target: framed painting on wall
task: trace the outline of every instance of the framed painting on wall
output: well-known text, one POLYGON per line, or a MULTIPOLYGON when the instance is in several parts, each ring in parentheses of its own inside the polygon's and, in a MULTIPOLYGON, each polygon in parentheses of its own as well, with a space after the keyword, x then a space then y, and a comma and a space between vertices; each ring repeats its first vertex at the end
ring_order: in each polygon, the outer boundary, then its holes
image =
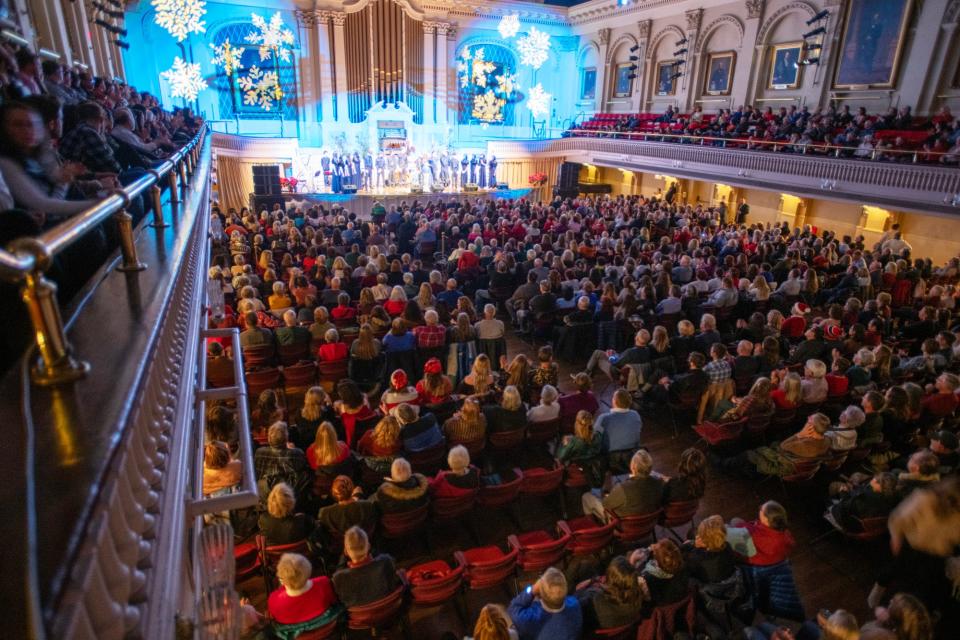
POLYGON ((904 43, 913 0, 849 0, 843 27, 839 59, 834 84, 836 88, 850 89, 859 88, 890 88, 894 86, 904 43))
POLYGON ((676 78, 673 77, 675 72, 675 60, 666 60, 657 62, 655 79, 656 83, 654 94, 658 96, 666 96, 675 95, 676 91, 676 78))
POLYGON ((595 98, 596 84, 596 68, 586 68, 582 70, 580 98, 582 100, 591 100, 595 98))
POLYGON ((707 61, 704 93, 710 95, 727 95, 731 92, 733 72, 735 61, 735 53, 731 51, 719 53, 710 53, 707 61))
POLYGON ((800 85, 802 66, 799 65, 803 49, 803 42, 794 42, 773 45, 771 51, 768 88, 778 90, 797 89, 800 85))
POLYGON ((632 63, 623 63, 617 65, 615 71, 614 88, 613 97, 628 97, 632 95, 633 83, 632 73, 633 75, 632 63))

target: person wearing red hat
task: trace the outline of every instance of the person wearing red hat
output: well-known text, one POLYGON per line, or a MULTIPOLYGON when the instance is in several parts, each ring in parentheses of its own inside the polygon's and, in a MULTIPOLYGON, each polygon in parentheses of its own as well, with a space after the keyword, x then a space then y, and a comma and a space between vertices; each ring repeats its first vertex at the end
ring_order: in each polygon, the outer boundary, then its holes
POLYGON ((405 403, 410 405, 419 414, 419 409, 420 399, 417 390, 409 385, 406 373, 401 369, 397 369, 390 375, 390 385, 383 393, 381 397, 381 409, 385 414, 390 413, 399 405, 405 403))
POLYGON ((825 340, 829 342, 837 342, 843 339, 843 331, 837 324, 827 324, 823 326, 823 332, 825 340))
POLYGON ((795 339, 803 336, 807 326, 806 316, 810 310, 806 303, 799 302, 794 304, 791 310, 791 316, 785 319, 781 326, 781 334, 789 339, 795 339))
POLYGON ((431 358, 424 364, 424 377, 416 385, 416 390, 418 394, 420 405, 431 405, 442 404, 450 399, 453 389, 452 381, 443 373, 441 361, 437 358, 431 358))

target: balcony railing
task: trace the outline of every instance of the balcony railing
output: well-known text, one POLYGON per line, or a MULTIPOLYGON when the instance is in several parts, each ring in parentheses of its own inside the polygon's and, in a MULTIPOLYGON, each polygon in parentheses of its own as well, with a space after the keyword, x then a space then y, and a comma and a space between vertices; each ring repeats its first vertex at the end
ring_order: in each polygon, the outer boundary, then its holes
MULTIPOLYGON (((7 455, 0 469, 0 497, 6 506, 0 529, 4 543, 0 556, 6 579, 0 593, 6 612, 4 637, 31 638, 79 638, 174 637, 177 612, 189 610, 192 543, 189 537, 191 517, 222 504, 198 505, 189 500, 196 488, 197 447, 202 445, 202 421, 197 419, 198 349, 202 349, 210 211, 210 136, 205 131, 153 172, 37 238, 20 241, 0 254, 1 275, 20 282, 37 341, 20 364, 0 380, 0 392, 9 401, 0 405, 7 455), (53 287, 43 275, 53 256, 111 216, 119 227, 120 249, 94 279, 95 285, 61 318, 53 287), (131 199, 150 190, 154 216, 135 229, 126 210, 131 199)), ((248 461, 245 492, 232 500, 249 504, 252 491, 248 461)), ((232 391, 239 406, 246 402, 242 379, 232 391)))
POLYGON ((488 143, 488 151, 501 160, 537 156, 557 156, 585 162, 720 182, 744 186, 795 192, 804 195, 882 205, 908 210, 956 215, 960 210, 960 171, 956 167, 851 159, 829 154, 820 157, 811 153, 788 153, 717 146, 724 140, 675 135, 676 142, 657 141, 662 135, 610 132, 609 137, 571 137, 556 139, 488 143))

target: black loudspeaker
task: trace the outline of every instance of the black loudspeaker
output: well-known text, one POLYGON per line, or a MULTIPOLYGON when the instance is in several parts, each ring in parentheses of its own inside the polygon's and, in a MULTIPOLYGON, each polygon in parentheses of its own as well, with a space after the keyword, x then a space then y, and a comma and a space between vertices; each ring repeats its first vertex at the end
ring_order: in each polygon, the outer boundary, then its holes
POLYGON ((280 179, 280 167, 277 165, 253 165, 254 193, 257 195, 279 195, 281 192, 280 179))
POLYGON ((354 183, 344 182, 341 186, 342 193, 347 194, 355 194, 357 191, 357 187, 354 183))
POLYGON ((559 182, 558 186, 563 189, 575 189, 579 182, 579 174, 582 166, 580 163, 568 162, 563 162, 560 168, 559 182))
POLYGON ((563 188, 558 186, 553 188, 553 192, 554 196, 559 196, 564 199, 571 198, 571 199, 576 198, 579 194, 579 190, 577 187, 567 188, 563 188))
POLYGON ((478 191, 479 186, 475 183, 466 183, 463 187, 463 191, 466 192, 474 192, 478 191))

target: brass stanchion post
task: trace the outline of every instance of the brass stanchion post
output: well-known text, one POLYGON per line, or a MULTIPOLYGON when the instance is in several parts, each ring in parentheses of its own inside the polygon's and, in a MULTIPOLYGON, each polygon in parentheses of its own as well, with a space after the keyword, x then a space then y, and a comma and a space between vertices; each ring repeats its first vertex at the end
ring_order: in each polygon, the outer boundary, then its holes
POLYGON ((156 170, 151 169, 147 171, 154 176, 155 180, 154 184, 150 187, 150 191, 154 220, 152 224, 153 228, 162 228, 170 226, 164 222, 162 209, 161 196, 162 191, 159 186, 160 176, 156 170))
POLYGON ((176 165, 174 165, 168 173, 168 177, 170 192, 170 199, 172 203, 180 202, 180 199, 178 185, 178 174, 176 165))
POLYGON ((21 296, 29 314, 40 356, 31 368, 31 377, 34 383, 43 386, 48 386, 73 381, 84 377, 90 368, 88 363, 74 358, 64 332, 63 324, 56 298, 57 286, 44 277, 44 270, 50 266, 51 257, 45 246, 35 238, 21 238, 10 245, 16 251, 26 251, 36 256, 36 266, 34 270, 26 274, 21 291, 21 296))
POLYGON ((117 268, 118 271, 129 272, 146 270, 147 265, 139 261, 136 248, 135 240, 133 236, 133 225, 132 216, 125 210, 129 204, 129 198, 122 192, 119 191, 115 194, 120 195, 124 198, 124 206, 113 216, 117 223, 122 257, 122 262, 117 268))

